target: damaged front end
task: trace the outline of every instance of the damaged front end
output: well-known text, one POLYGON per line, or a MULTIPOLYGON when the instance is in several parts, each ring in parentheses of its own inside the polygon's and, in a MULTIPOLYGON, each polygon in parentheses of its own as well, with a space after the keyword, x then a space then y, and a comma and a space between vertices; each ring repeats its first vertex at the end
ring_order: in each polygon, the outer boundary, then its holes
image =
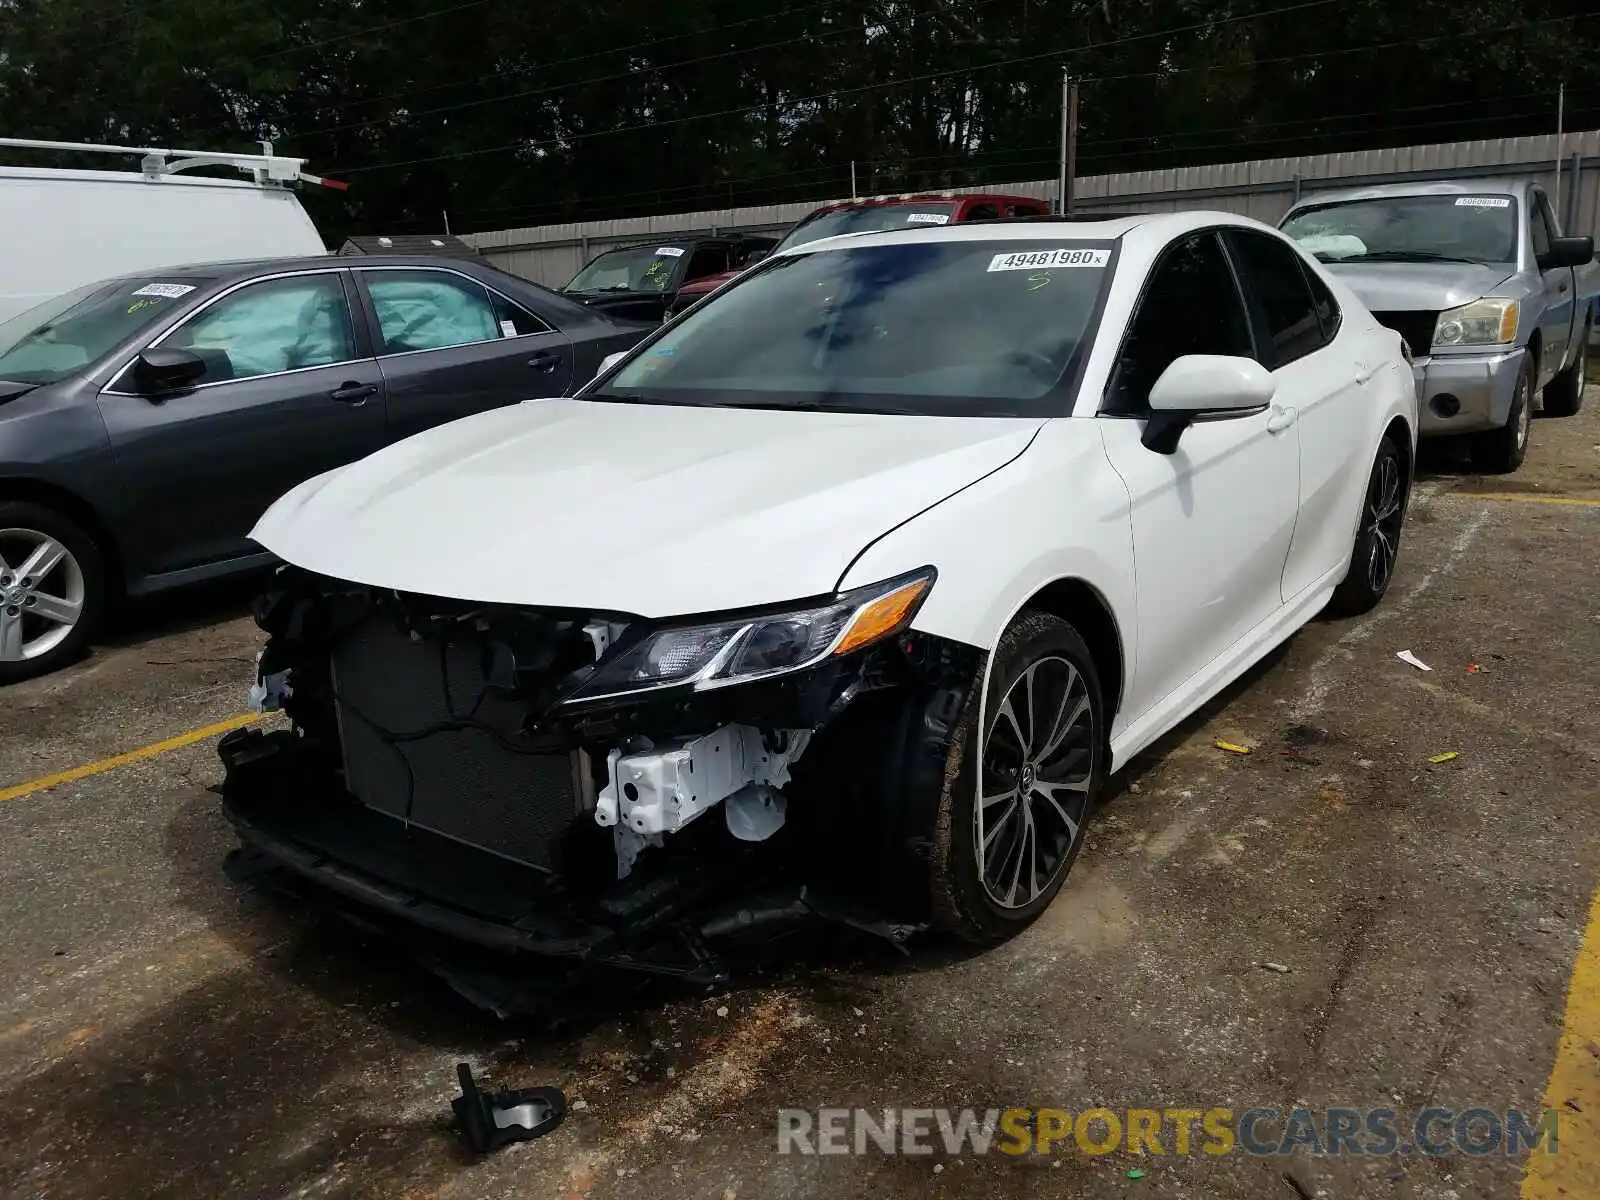
MULTIPOLYGON (((384 932, 407 932, 433 966, 469 953, 540 959, 577 967, 601 964, 707 982, 728 977, 726 948, 801 917, 836 919, 902 943, 925 919, 925 865, 939 799, 953 770, 959 719, 981 674, 982 651, 908 628, 933 579, 932 570, 806 604, 670 624, 615 614, 526 609, 410 595, 342 582, 285 567, 256 612, 267 639, 251 698, 261 709, 286 713, 289 729, 233 732, 221 742, 224 808, 245 844, 229 858, 233 875, 336 901, 338 910, 384 932)), ((471 996, 477 969, 443 973, 471 996)))

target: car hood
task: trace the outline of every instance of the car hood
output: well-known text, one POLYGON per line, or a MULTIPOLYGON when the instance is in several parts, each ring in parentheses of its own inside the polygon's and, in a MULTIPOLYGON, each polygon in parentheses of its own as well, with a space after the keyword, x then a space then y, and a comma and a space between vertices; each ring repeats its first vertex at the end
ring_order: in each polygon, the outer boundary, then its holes
POLYGON ((1407 263, 1324 263, 1331 273, 1350 287, 1369 309, 1376 311, 1440 311, 1470 302, 1490 293, 1513 273, 1507 266, 1429 262, 1407 263))
POLYGON ((652 405, 553 399, 511 405, 430 430, 296 487, 264 514, 251 536, 282 559, 313 572, 382 588, 482 602, 577 608, 659 617, 767 604, 831 592, 855 556, 875 538, 1012 460, 1028 446, 1042 419, 954 418, 652 405))

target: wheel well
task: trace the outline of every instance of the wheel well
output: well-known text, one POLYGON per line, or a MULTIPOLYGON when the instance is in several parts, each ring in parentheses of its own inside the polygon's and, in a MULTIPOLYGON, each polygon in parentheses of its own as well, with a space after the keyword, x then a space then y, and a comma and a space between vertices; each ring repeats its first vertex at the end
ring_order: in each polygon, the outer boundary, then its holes
POLYGON ((105 562, 108 587, 120 590, 125 580, 119 549, 110 529, 91 505, 73 492, 58 486, 33 480, 0 478, 0 501, 17 501, 37 504, 54 510, 80 524, 93 539, 105 562))
POLYGON ((1384 437, 1394 442, 1402 458, 1406 471, 1405 479, 1409 480, 1413 477, 1414 469, 1412 431, 1403 417, 1395 416, 1385 429, 1384 437))
POLYGON ((1074 625, 1087 644, 1100 677, 1109 717, 1119 710, 1124 688, 1124 656, 1119 630, 1109 607, 1096 589, 1080 579, 1061 579, 1051 583, 1033 595, 1024 607, 1050 613, 1074 625))

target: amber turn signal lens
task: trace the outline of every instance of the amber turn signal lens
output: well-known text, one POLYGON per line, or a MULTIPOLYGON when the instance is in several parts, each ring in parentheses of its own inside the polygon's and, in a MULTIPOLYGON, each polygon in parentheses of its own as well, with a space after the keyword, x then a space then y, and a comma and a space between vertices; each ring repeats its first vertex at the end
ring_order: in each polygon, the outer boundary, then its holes
POLYGON ((916 579, 868 603, 858 610, 847 631, 835 649, 834 655, 845 654, 893 633, 902 627, 931 584, 928 579, 916 579))

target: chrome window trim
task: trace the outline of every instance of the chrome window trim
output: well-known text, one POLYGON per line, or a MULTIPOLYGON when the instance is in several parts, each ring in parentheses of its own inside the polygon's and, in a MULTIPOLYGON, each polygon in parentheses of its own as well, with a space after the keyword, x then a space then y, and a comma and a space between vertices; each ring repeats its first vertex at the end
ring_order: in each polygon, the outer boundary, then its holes
MULTIPOLYGON (((271 273, 242 280, 229 286, 190 311, 169 322, 144 348, 148 349, 158 347, 175 331, 219 302, 246 287, 282 279, 321 275, 333 276, 338 282, 343 293, 342 273, 349 268, 319 267, 271 273)), ((376 361, 373 355, 342 360, 332 363, 249 376, 241 379, 221 380, 194 385, 189 391, 195 391, 339 366, 376 361)), ((137 352, 134 357, 123 363, 100 390, 98 395, 143 398, 143 394, 116 390, 113 385, 129 370, 138 357, 137 352)), ((355 334, 355 313, 350 310, 351 330, 355 334)), ((349 303, 347 295, 344 300, 348 311, 349 303)))
MULTIPOLYGON (((491 285, 465 272, 444 266, 426 266, 375 265, 351 267, 354 274, 403 271, 414 272, 431 272, 454 276, 474 284, 535 320, 545 328, 529 333, 453 344, 448 346, 432 347, 374 355, 378 359, 383 360, 514 341, 525 338, 546 336, 560 333, 540 316, 529 310, 528 306, 506 295, 491 285)), ((381 322, 376 332, 381 340, 381 322)), ((372 298, 369 290, 367 298, 370 303, 372 298)))

